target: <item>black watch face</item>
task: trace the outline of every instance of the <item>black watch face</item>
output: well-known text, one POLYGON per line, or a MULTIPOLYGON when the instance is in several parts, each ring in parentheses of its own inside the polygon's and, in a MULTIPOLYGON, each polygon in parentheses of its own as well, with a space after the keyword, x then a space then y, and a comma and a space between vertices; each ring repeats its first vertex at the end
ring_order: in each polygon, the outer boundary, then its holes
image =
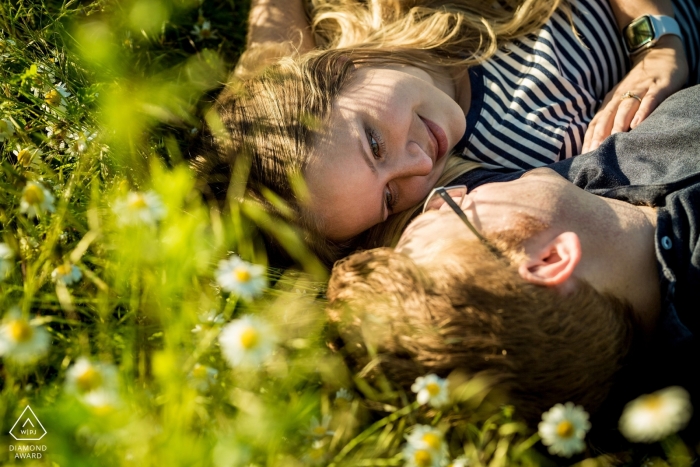
POLYGON ((632 22, 624 31, 625 39, 630 50, 634 50, 639 48, 653 40, 654 32, 651 20, 648 16, 644 16, 632 22))

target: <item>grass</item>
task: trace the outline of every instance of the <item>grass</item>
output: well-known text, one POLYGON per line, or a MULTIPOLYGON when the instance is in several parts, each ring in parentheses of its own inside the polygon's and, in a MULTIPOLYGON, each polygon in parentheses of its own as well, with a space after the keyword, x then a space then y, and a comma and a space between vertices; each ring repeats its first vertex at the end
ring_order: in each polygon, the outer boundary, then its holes
MULTIPOLYGON (((0 365, 0 460, 9 465, 272 465, 404 465, 405 438, 420 424, 439 428, 451 457, 467 456, 472 465, 555 465, 559 460, 542 454, 536 433, 512 419, 512 409, 489 396, 482 380, 468 380, 454 390, 454 404, 444 411, 418 406, 413 395, 395 389, 385 380, 352 373, 326 343, 321 276, 269 271, 265 290, 248 300, 240 290, 227 290, 218 277, 217 264, 235 253, 248 263, 265 264, 265 255, 256 236, 258 214, 251 207, 235 205, 223 213, 209 208, 194 188, 195 181, 183 154, 244 45, 248 2, 175 0, 91 1, 34 1, 0 2, 0 244, 0 308, 3 318, 2 333, 25 346, 27 361, 21 360, 19 347, 4 350, 0 365), (8 432, 28 404, 49 432, 39 441, 17 442, 8 432), (254 315, 258 323, 231 340, 260 349, 259 361, 245 347, 231 348, 223 336, 233 333, 230 323, 254 315), (46 446, 32 459, 16 457, 22 446, 46 446), (236 365, 236 355, 252 365, 236 365)), ((681 443, 667 442, 654 462, 683 465, 688 456, 681 443)), ((610 465, 614 459, 587 452, 580 465, 610 465)), ((632 452, 620 457, 631 465, 648 455, 632 452)))

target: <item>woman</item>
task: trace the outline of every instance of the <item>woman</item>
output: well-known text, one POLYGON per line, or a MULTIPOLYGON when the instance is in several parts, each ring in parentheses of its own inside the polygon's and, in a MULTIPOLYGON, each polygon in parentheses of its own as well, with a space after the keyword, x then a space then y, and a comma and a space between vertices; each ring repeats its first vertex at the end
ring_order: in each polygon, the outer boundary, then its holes
MULTIPOLYGON (((307 242, 328 264, 354 246, 387 242, 434 185, 447 183, 479 162, 489 167, 524 168, 540 166, 597 146, 610 132, 625 131, 642 121, 660 101, 686 84, 686 78, 697 81, 697 6, 688 0, 679 0, 675 9, 685 37, 663 36, 654 47, 631 58, 634 66, 629 70, 617 31, 641 14, 674 15, 674 7, 670 1, 581 0, 571 5, 537 0, 498 3, 429 1, 415 2, 384 1, 362 3, 350 0, 317 0, 314 4, 312 25, 320 50, 285 59, 250 78, 231 82, 218 100, 217 109, 225 130, 212 139, 211 150, 197 155, 198 168, 210 182, 223 172, 223 187, 227 189, 230 167, 237 160, 249 161, 248 195, 304 229, 307 242), (265 186, 277 193, 279 199, 265 192, 265 186), (467 157, 448 157, 452 151, 467 157), (689 70, 684 44, 692 63, 689 70), (372 232, 357 237, 376 225, 372 232)), ((248 63, 260 57, 259 49, 249 52, 248 63)))

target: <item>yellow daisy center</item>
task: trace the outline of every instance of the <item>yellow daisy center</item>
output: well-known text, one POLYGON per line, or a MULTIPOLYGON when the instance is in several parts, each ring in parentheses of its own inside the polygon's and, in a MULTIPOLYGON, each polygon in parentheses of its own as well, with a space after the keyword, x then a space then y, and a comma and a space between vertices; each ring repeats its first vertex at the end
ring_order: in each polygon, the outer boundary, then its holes
POLYGON ((433 433, 427 433, 422 437, 422 441, 426 443, 431 448, 435 450, 439 449, 441 445, 441 438, 437 435, 433 433))
POLYGON ((249 271, 245 269, 241 268, 238 268, 233 271, 234 276, 238 282, 240 282, 245 283, 250 281, 251 277, 251 275, 249 271))
POLYGON ((33 159, 34 156, 32 152, 27 149, 22 149, 18 152, 17 157, 18 163, 25 167, 28 167, 31 163, 33 159))
POLYGON ((8 324, 8 331, 9 335, 15 342, 19 343, 23 343, 29 341, 33 337, 34 331, 31 325, 26 321, 22 319, 14 320, 8 324))
POLYGON ((417 466, 422 467, 429 467, 432 463, 432 456, 430 452, 426 450, 417 450, 414 454, 414 461, 417 466))
POLYGON ((557 434, 560 438, 566 439, 570 438, 574 435, 575 431, 574 425, 568 420, 565 420, 560 422, 557 426, 556 430, 557 434))
POLYGON ((434 397, 440 393, 440 386, 436 383, 429 383, 426 387, 427 390, 430 395, 434 397))
POLYGON ((104 416, 109 414, 113 412, 114 411, 114 407, 108 403, 105 403, 101 404, 92 406, 92 412, 97 415, 100 416, 104 416))
POLYGON ((251 327, 247 327, 241 334, 240 340, 241 344, 244 349, 249 350, 257 346, 259 339, 259 334, 257 330, 251 327))
POLYGON ((61 265, 56 268, 59 275, 64 276, 68 275, 71 273, 72 269, 71 265, 67 264, 62 264, 64 265, 61 265))
POLYGON ((54 89, 52 89, 45 94, 44 99, 45 97, 45 102, 53 106, 58 106, 61 102, 61 96, 59 92, 54 89))
POLYGON ((98 388, 101 386, 103 381, 101 373, 98 371, 91 365, 84 371, 76 377, 76 385, 81 392, 88 392, 98 388))
POLYGON ((135 210, 139 209, 143 209, 147 207, 147 203, 145 199, 142 195, 138 194, 137 194, 130 199, 129 203, 129 207, 135 210))
POLYGON ((31 205, 37 205, 43 202, 45 197, 43 190, 38 186, 34 184, 30 184, 26 186, 23 195, 23 197, 26 202, 31 205))
POLYGON ((207 369, 204 365, 198 364, 196 364, 193 369, 192 372, 193 377, 200 379, 202 379, 206 377, 207 373, 207 369))
POLYGON ((641 400, 641 404, 643 408, 652 411, 658 411, 662 404, 662 399, 660 396, 653 394, 644 396, 641 400))
POLYGON ((325 426, 321 425, 317 425, 319 426, 314 427, 312 431, 313 431, 314 435, 318 436, 322 436, 325 435, 327 431, 325 426))
POLYGON ((200 31, 200 33, 201 37, 205 38, 209 38, 210 37, 212 33, 211 29, 206 27, 202 27, 200 31))

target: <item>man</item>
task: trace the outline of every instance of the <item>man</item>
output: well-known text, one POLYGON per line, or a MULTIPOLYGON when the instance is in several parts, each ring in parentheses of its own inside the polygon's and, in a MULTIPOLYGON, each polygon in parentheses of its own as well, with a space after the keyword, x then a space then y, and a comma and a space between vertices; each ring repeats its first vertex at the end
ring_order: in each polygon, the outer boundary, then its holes
POLYGON ((525 174, 475 171, 461 178, 473 189, 438 191, 427 203, 427 211, 412 222, 394 250, 382 249, 359 253, 337 264, 328 288, 329 309, 350 354, 361 362, 377 352, 384 371, 406 387, 414 377, 433 371, 445 377, 452 369, 492 373, 508 392, 523 417, 533 420, 555 403, 571 400, 593 411, 607 398, 611 382, 625 380, 638 393, 672 384, 693 385, 686 364, 695 357, 700 303, 695 294, 700 286, 700 86, 674 94, 652 116, 633 132, 616 134, 594 152, 525 174))

